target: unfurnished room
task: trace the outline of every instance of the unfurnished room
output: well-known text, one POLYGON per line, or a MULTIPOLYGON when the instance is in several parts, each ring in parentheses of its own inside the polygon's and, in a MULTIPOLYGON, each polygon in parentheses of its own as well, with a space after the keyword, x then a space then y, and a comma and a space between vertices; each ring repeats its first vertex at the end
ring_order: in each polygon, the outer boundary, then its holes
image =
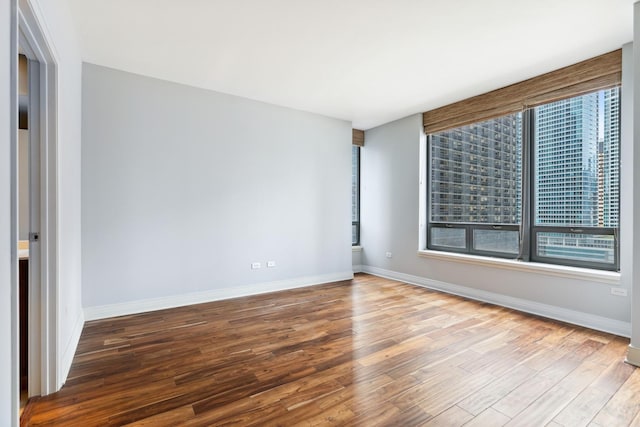
POLYGON ((640 1, 402 0, 391 1, 229 0, 5 0, 0 5, 0 162, 0 362, 0 426, 331 426, 640 426, 640 172, 640 67, 640 1))

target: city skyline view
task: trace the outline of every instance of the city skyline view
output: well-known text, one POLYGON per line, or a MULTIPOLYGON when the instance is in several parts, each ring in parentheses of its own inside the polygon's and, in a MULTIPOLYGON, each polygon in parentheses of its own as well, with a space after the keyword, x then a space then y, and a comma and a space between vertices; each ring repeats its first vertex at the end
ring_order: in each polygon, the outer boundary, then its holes
MULTIPOLYGON (((593 229, 617 229, 619 213, 619 88, 612 88, 539 106, 530 111, 533 129, 531 173, 533 206, 531 222, 535 253, 540 257, 573 259, 583 262, 615 263, 615 241, 613 233, 602 233, 593 229), (562 229, 550 231, 540 227, 553 227, 562 229)), ((437 226, 431 228, 431 244, 436 246, 517 255, 522 252, 519 230, 522 220, 522 164, 523 112, 508 115, 430 135, 430 168, 429 221, 437 226), (492 224, 495 230, 478 230, 474 224, 492 224), (438 228, 437 223, 446 224, 446 228, 438 228)))

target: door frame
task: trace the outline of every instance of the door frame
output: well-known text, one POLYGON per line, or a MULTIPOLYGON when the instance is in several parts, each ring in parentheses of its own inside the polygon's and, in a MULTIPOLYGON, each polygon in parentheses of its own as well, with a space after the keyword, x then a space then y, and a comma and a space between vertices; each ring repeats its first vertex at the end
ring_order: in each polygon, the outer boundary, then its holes
MULTIPOLYGON (((37 120, 34 127, 39 135, 40 173, 40 238, 34 249, 40 261, 40 271, 33 285, 29 283, 30 298, 29 303, 29 396, 44 395, 57 391, 62 386, 59 370, 58 320, 59 316, 58 291, 59 272, 58 263, 58 173, 58 129, 57 116, 58 100, 57 57, 46 28, 42 23, 40 10, 31 0, 17 0, 17 13, 12 14, 13 22, 12 59, 12 111, 18 112, 17 81, 17 61, 18 49, 30 60, 30 64, 37 64, 39 77, 35 82, 30 82, 30 103, 33 98, 36 105, 28 106, 37 120), (32 97, 31 90, 34 86, 39 89, 39 101, 32 97)), ((13 216, 17 218, 17 155, 11 155, 12 187, 11 202, 13 216)), ((14 355, 18 354, 18 315, 17 298, 12 298, 13 333, 12 346, 14 355)), ((12 120, 11 144, 13 153, 17 153, 18 141, 17 120, 12 120)), ((17 379, 12 379, 16 397, 14 407, 17 416, 19 409, 19 385, 17 379)), ((12 289, 18 290, 17 275, 12 274, 12 289)), ((18 372, 19 359, 13 357, 13 372, 18 372)), ((17 264, 17 256, 11 261, 17 264)))

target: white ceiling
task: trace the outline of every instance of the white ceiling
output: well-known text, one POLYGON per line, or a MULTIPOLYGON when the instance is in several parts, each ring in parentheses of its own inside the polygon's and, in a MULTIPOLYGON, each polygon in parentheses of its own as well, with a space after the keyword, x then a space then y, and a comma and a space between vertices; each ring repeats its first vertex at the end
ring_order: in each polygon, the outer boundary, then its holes
POLYGON ((352 121, 355 128, 367 129, 409 115, 494 89, 613 50, 632 40, 633 0, 70 0, 76 24, 84 61, 132 72, 352 121))

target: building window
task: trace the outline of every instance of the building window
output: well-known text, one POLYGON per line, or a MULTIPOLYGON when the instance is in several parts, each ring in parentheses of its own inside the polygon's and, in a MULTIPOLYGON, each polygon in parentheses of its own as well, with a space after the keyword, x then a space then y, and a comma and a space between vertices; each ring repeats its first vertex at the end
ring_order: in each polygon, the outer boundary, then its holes
POLYGON ((360 241, 360 147, 352 144, 352 245, 359 245, 360 241))
POLYGON ((524 111, 452 129, 430 134, 428 138, 428 162, 429 168, 427 245, 429 249, 513 258, 524 260, 614 270, 618 270, 620 103, 620 88, 616 87, 541 105, 524 111))
POLYGON ((533 109, 534 135, 534 166, 533 171, 534 203, 531 259, 540 261, 615 269, 618 265, 619 167, 620 125, 620 88, 612 88, 543 105, 533 109))

